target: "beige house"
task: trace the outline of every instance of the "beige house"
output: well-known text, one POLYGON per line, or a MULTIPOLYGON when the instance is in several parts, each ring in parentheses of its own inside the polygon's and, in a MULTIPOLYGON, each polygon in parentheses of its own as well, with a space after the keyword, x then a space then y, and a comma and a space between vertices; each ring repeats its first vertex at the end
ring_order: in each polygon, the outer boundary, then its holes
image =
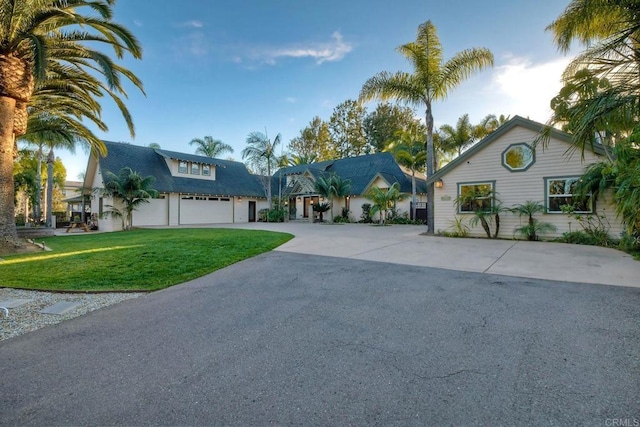
MULTIPOLYGON (((397 183, 401 192, 407 194, 406 198, 396 204, 396 213, 401 214, 411 214, 411 202, 412 184, 410 171, 405 170, 399 166, 391 153, 380 153, 358 156, 284 168, 277 171, 272 180, 272 194, 277 195, 281 193, 288 206, 290 219, 308 219, 313 213, 311 209, 313 204, 328 202, 320 197, 315 190, 314 184, 319 176, 327 176, 334 174, 350 183, 350 191, 348 196, 340 200, 332 200, 332 209, 334 217, 342 215, 342 208, 346 207, 349 211, 349 217, 352 222, 359 221, 363 213, 362 204, 372 204, 365 196, 372 187, 387 189, 397 183)), ((426 203, 426 191, 424 175, 416 174, 417 205, 422 212, 426 203)), ((332 212, 327 212, 324 216, 325 220, 330 218, 332 212)))
MULTIPOLYGON (((604 153, 601 147, 586 148, 582 157, 580 150, 574 146, 570 135, 555 129, 551 131, 549 144, 534 144, 545 125, 517 116, 505 124, 433 175, 427 182, 435 182, 434 213, 436 231, 453 231, 452 222, 456 217, 463 218, 467 226, 474 215, 470 205, 456 204, 455 200, 460 196, 478 190, 493 190, 504 208, 531 201, 538 202, 544 205, 544 212, 535 216, 538 220, 556 225, 557 230, 541 237, 546 238, 561 236, 564 232, 582 230, 578 222, 561 211, 561 206, 573 203, 572 186, 582 175, 588 165, 600 161, 604 153)), ((611 237, 618 237, 623 229, 621 222, 616 218, 615 210, 610 197, 601 197, 583 204, 577 209, 584 215, 596 213, 604 216, 611 237)), ((500 238, 520 238, 515 232, 516 227, 526 224, 527 218, 508 212, 500 214, 500 238)), ((471 236, 486 237, 485 233, 481 226, 471 227, 471 236)), ((491 203, 490 199, 475 203, 491 203)))
POLYGON ((104 141, 108 151, 107 157, 100 157, 93 154, 89 158, 84 187, 93 189, 91 199, 91 212, 95 214, 99 229, 103 231, 116 231, 122 229, 122 219, 101 215, 112 206, 120 208, 118 200, 103 195, 102 190, 109 171, 117 175, 122 168, 128 167, 144 176, 152 176, 156 179, 152 187, 160 193, 159 198, 149 199, 150 203, 141 204, 133 213, 133 227, 192 225, 257 221, 259 210, 268 207, 264 187, 260 182, 259 178, 249 172, 243 163, 120 143, 104 141))

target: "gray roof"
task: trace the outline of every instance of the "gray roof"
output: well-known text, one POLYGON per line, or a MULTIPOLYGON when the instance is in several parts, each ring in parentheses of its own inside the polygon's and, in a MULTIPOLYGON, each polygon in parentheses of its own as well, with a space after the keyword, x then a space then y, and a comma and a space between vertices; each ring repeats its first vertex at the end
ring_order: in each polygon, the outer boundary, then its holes
MULTIPOLYGON (((555 128, 551 128, 547 125, 524 118, 516 115, 489 135, 439 170, 426 180, 428 184, 436 181, 462 163, 466 161, 476 153, 499 138, 507 132, 515 127, 522 127, 539 133, 541 138, 544 131, 548 131, 550 136, 554 138, 575 146, 575 144, 571 135, 555 128)), ((589 148, 596 154, 602 155, 605 154, 604 147, 600 144, 595 144, 589 148)))
POLYGON ((104 141, 108 151, 106 157, 98 158, 103 179, 106 180, 106 171, 116 174, 124 167, 128 167, 144 176, 152 176, 156 179, 152 187, 162 193, 177 193, 228 196, 265 197, 265 192, 259 178, 249 172, 244 164, 239 162, 211 158, 144 147, 123 143, 104 141), (211 180, 172 176, 164 158, 175 159, 216 166, 216 180, 211 180))
MULTIPOLYGON (((351 181, 351 195, 361 195, 366 191, 368 186, 376 176, 381 176, 391 184, 398 182, 402 192, 410 193, 412 191, 411 176, 404 173, 390 153, 378 153, 374 154, 346 158, 284 168, 277 171, 272 182, 273 194, 277 194, 278 174, 289 175, 303 174, 307 172, 316 178, 320 175, 336 174, 343 179, 351 181)), ((416 178, 418 192, 426 192, 425 180, 416 178)))

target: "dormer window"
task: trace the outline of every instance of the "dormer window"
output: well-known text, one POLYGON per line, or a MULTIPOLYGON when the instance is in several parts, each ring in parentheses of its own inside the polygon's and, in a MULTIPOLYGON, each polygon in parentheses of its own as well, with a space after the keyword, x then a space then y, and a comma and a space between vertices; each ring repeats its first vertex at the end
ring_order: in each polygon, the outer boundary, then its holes
POLYGON ((180 173, 187 174, 188 172, 188 166, 187 162, 183 161, 180 161, 179 163, 178 172, 180 173))
POLYGON ((211 170, 210 165, 202 165, 202 175, 205 176, 210 176, 211 174, 211 170))
POLYGON ((191 174, 194 175, 200 175, 200 165, 196 163, 192 163, 191 166, 191 174))

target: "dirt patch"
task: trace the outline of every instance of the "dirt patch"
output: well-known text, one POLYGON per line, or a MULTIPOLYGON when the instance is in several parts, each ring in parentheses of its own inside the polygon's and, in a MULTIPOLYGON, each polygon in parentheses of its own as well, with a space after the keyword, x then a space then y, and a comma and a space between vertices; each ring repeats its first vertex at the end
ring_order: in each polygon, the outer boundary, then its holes
POLYGON ((41 252, 46 249, 43 249, 42 244, 35 244, 31 242, 25 241, 21 247, 10 247, 0 246, 0 256, 4 256, 20 254, 37 252, 41 252))

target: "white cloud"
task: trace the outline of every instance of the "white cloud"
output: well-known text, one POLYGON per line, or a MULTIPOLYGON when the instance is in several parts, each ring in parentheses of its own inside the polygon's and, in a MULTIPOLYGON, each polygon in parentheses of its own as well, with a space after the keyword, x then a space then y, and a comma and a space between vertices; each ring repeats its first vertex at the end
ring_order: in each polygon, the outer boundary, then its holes
POLYGON ((202 28, 204 25, 202 21, 194 20, 188 20, 190 21, 186 21, 175 24, 176 27, 181 28, 202 28))
POLYGON ((339 61, 354 48, 351 43, 345 42, 342 35, 336 31, 331 36, 332 40, 327 42, 313 42, 304 44, 300 43, 288 46, 278 47, 263 47, 250 49, 245 56, 249 59, 256 60, 268 65, 275 65, 279 59, 286 58, 313 58, 318 65, 327 62, 339 61))
POLYGON ((133 19, 135 20, 133 21, 134 25, 138 27, 142 27, 144 25, 142 20, 137 19, 133 19))
POLYGON ((289 97, 285 98, 285 100, 287 103, 293 104, 297 103, 297 98, 293 97, 289 97))
POLYGON ((534 63, 526 58, 513 57, 508 59, 507 64, 498 66, 494 69, 490 91, 489 101, 493 106, 492 111, 513 115, 517 114, 541 122, 545 122, 549 119, 551 112, 549 105, 552 98, 557 95, 562 86, 561 77, 571 58, 561 58, 541 63, 534 63))

